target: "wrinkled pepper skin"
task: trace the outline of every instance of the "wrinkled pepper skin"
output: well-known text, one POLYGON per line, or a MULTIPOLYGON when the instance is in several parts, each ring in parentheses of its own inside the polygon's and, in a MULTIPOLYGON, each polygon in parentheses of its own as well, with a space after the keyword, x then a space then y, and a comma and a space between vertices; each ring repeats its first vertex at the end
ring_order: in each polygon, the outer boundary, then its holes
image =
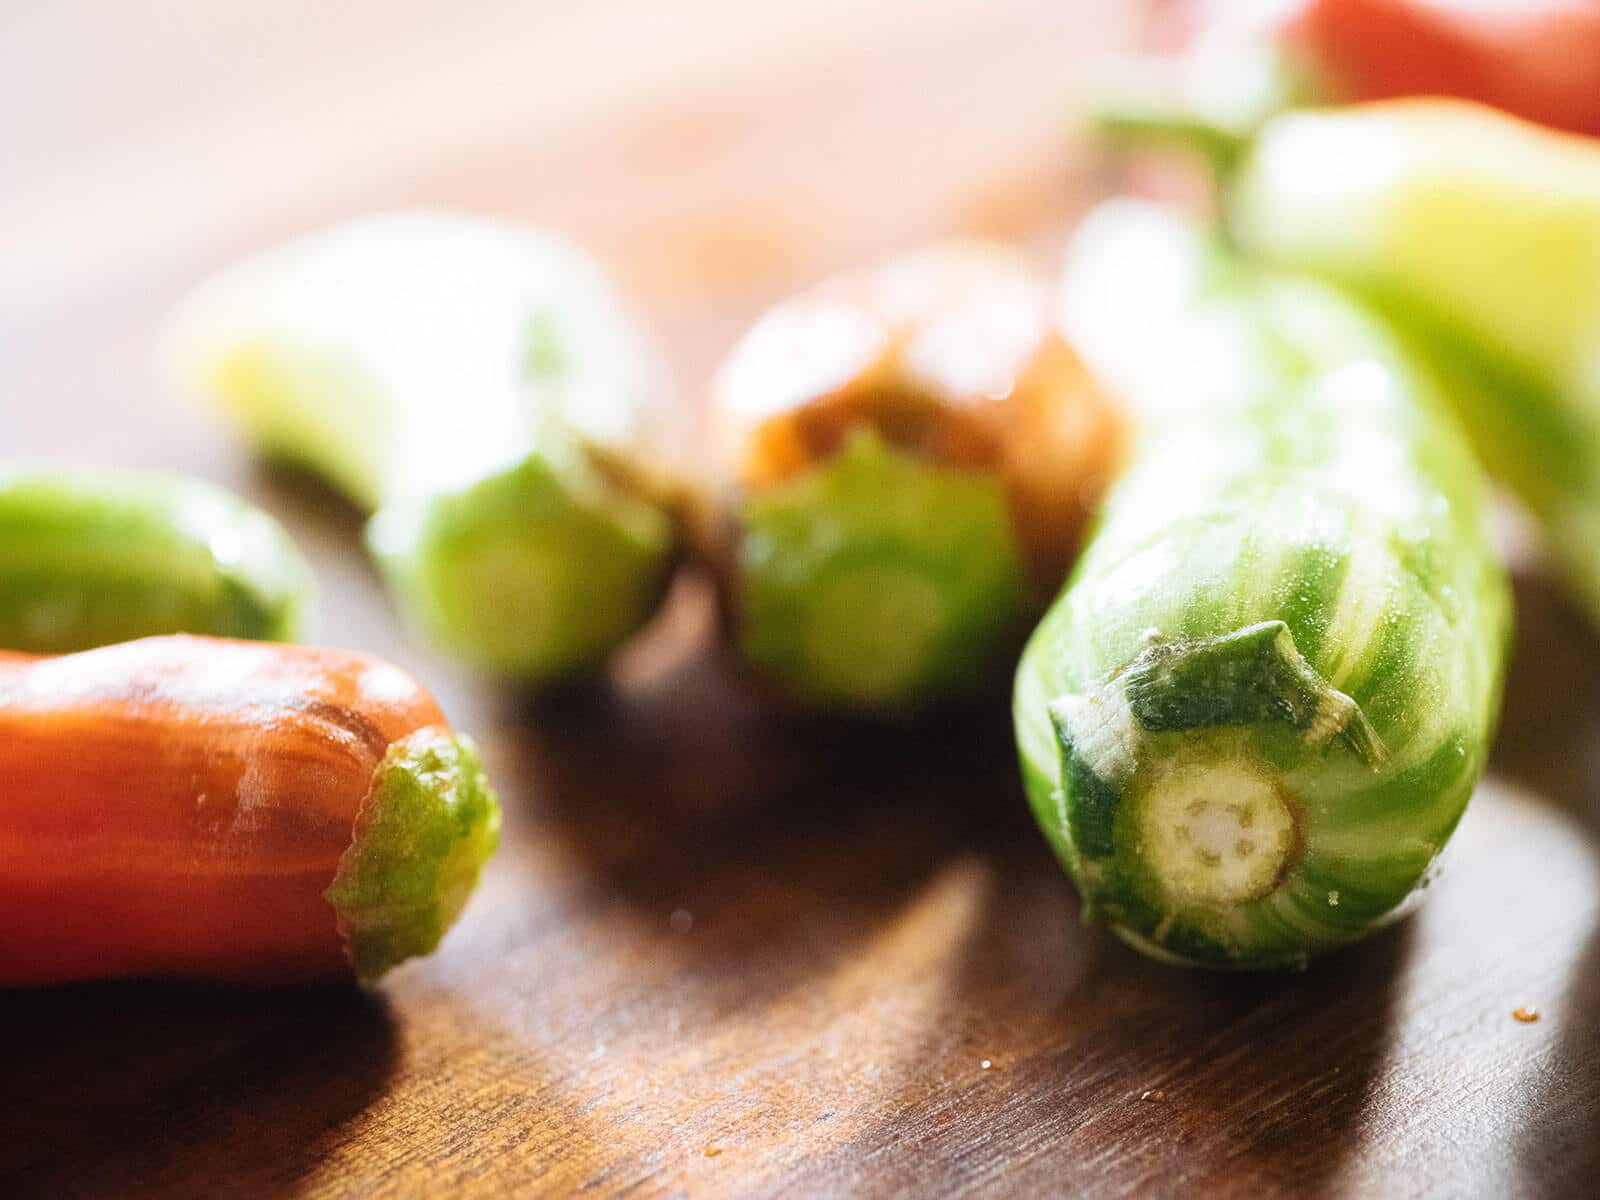
POLYGON ((310 571, 285 532, 271 517, 216 486, 178 476, 87 468, 0 466, 0 647, 38 653, 61 653, 147 636, 183 632, 224 637, 286 641, 299 639, 315 593, 310 571))
POLYGON ((1096 498, 1123 461, 1124 424, 1054 325, 1047 287, 1013 251, 983 243, 955 243, 914 251, 864 270, 826 280, 765 314, 734 349, 716 382, 712 406, 722 478, 723 526, 711 558, 719 563, 733 637, 745 662, 791 698, 820 707, 902 713, 970 696, 1004 679, 1029 625, 1064 579, 1096 498))
POLYGON ((449 213, 411 212, 372 216, 292 242, 224 272, 185 302, 171 336, 171 363, 188 387, 206 397, 263 453, 317 470, 369 512, 368 542, 404 614, 433 641, 487 672, 538 683, 592 672, 655 612, 675 563, 677 543, 673 512, 684 432, 657 353, 598 266, 573 245, 537 231, 449 213))
POLYGON ((369 984, 406 957, 431 951, 466 902, 497 839, 500 809, 469 740, 452 734, 433 700, 402 671, 375 659, 339 651, 178 636, 146 639, 55 658, 0 653, 0 930, 0 986, 38 985, 130 975, 282 983, 353 977, 369 984))
POLYGON ((1228 225, 1236 244, 1259 260, 1323 275, 1356 291, 1404 330, 1447 376, 1448 391, 1486 464, 1512 486, 1540 521, 1549 552, 1595 620, 1600 621, 1600 166, 1600 142, 1556 134, 1477 105, 1439 101, 1403 101, 1330 111, 1289 114, 1271 122, 1242 162, 1229 190, 1228 225))
POLYGON ((1294 968, 1396 916, 1424 883, 1483 770, 1498 711, 1509 625, 1509 588, 1487 541, 1483 474, 1427 375, 1381 324, 1334 290, 1303 279, 1254 274, 1229 261, 1181 217, 1128 200, 1093 213, 1072 245, 1063 295, 1069 333, 1104 377, 1136 395, 1144 429, 1133 466, 1110 494, 1099 525, 1067 587, 1029 642, 1016 678, 1015 717, 1024 778, 1035 816, 1082 894, 1086 918, 1104 923, 1138 949, 1169 962, 1213 967, 1294 968))

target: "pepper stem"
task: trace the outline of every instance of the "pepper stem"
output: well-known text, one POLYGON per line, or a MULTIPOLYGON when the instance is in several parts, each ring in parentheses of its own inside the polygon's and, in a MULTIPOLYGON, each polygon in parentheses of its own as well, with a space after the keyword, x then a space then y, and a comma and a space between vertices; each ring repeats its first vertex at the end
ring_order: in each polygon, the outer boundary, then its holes
POLYGON ((743 530, 736 569, 741 651, 749 662, 799 697, 831 705, 897 711, 973 693, 992 680, 995 665, 1022 636, 1029 601, 1028 582, 1002 482, 985 473, 937 466, 865 429, 852 436, 839 453, 801 476, 746 498, 741 511, 743 530))
POLYGON ((1048 707, 1062 753, 1063 786, 1074 802, 1061 815, 1072 843, 1087 863, 1125 858, 1158 885, 1169 913, 1192 907, 1223 908, 1263 897, 1275 889, 1291 867, 1300 843, 1296 799, 1281 786, 1278 770, 1250 746, 1245 730, 1273 726, 1295 730, 1304 746, 1321 749, 1341 736, 1361 760, 1374 769, 1387 757, 1382 741, 1355 700, 1332 687, 1299 652, 1287 624, 1267 620, 1218 637, 1169 642, 1152 632, 1143 650, 1125 667, 1089 694, 1061 696, 1048 707), (1178 734, 1196 734, 1156 755, 1147 751, 1152 740, 1178 734))
POLYGON ((1171 907, 1228 906, 1270 894, 1291 864, 1298 839, 1293 807, 1268 769, 1241 756, 1174 763, 1164 769, 1137 801, 1140 842, 1145 863, 1160 882, 1171 907))
POLYGON ((352 841, 325 896, 334 909, 352 966, 361 984, 370 984, 405 958, 432 952, 460 912, 475 887, 482 867, 497 845, 500 822, 499 800, 487 781, 472 740, 429 726, 393 744, 375 772, 373 786, 359 816, 352 841))
POLYGON ((1196 152, 1218 181, 1226 181, 1264 123, 1282 111, 1318 100, 1328 89, 1305 62, 1266 43, 1253 42, 1194 53, 1176 63, 1160 59, 1121 79, 1114 79, 1094 97, 1089 110, 1094 131, 1108 144, 1117 148, 1164 146, 1196 152))

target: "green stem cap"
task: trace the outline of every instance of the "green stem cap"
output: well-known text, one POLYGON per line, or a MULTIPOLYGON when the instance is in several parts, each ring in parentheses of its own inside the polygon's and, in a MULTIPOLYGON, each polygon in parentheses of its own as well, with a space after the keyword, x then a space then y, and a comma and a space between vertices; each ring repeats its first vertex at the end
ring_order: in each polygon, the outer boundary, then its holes
POLYGON ((368 525, 367 541, 410 620, 438 643, 484 669, 511 677, 543 682, 588 671, 651 617, 668 585, 673 564, 673 533, 669 519, 654 507, 609 488, 575 458, 564 465, 541 453, 533 453, 458 490, 423 495, 382 507, 368 525))
POLYGON ((375 773, 373 788, 358 819, 354 839, 342 857, 334 881, 324 894, 333 908, 358 980, 368 986, 406 958, 432 952, 463 908, 498 840, 502 812, 471 739, 429 726, 393 744, 375 773))
POLYGON ((1306 61, 1270 44, 1253 42, 1196 52, 1178 62, 1158 61, 1128 80, 1114 80, 1091 99, 1086 115, 1093 130, 1107 144, 1117 149, 1157 146, 1193 151, 1222 179, 1228 178, 1262 126, 1277 113, 1318 101, 1331 90, 1306 61))
POLYGON ((1001 481, 986 474, 935 466, 865 430, 854 435, 837 456, 797 479, 747 500, 738 568, 741 649, 746 659, 793 695, 824 705, 901 712, 979 691, 1021 639, 1029 602, 1028 584, 1001 481))

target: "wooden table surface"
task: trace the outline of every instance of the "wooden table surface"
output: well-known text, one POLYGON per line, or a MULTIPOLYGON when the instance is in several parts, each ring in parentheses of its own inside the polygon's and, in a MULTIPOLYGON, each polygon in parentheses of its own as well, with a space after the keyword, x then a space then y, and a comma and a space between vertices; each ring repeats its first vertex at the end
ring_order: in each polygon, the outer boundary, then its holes
POLYGON ((301 482, 266 475, 166 390, 151 366, 152 337, 178 291, 231 256, 315 223, 393 203, 451 204, 570 228, 606 260, 657 323, 686 387, 697 389, 740 326, 787 289, 866 256, 953 231, 1017 237, 1050 262, 1093 177, 1064 119, 1083 63, 1130 32, 1132 6, 1023 0, 449 2, 437 0, 57 2, 0 7, 0 435, 5 451, 185 469, 235 485, 283 516, 323 577, 320 639, 385 654, 416 671, 483 744, 507 805, 505 846, 445 948, 371 995, 120 984, 0 995, 0 1195, 657 1195, 1590 1195, 1600 1163, 1600 644, 1534 574, 1519 579, 1520 631, 1494 770, 1459 833, 1451 866, 1418 917, 1295 978, 1214 977, 1155 966, 1078 923, 1076 899, 1025 815, 1001 696, 977 715, 889 731, 786 718, 760 708, 706 648, 704 600, 688 590, 607 689, 538 700, 469 676, 401 635, 359 550, 357 516, 301 482))

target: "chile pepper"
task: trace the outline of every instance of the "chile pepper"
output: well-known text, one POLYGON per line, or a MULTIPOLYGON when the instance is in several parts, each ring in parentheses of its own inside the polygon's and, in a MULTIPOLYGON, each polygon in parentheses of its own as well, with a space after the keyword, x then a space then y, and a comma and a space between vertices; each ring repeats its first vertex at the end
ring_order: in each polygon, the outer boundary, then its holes
POLYGON ((1600 6, 1578 0, 1533 0, 1501 5, 1465 4, 1436 0, 1305 0, 1285 13, 1244 13, 1230 2, 1204 11, 1196 38, 1176 59, 1136 58, 1105 79, 1090 102, 1089 114, 1101 132, 1115 141, 1159 141, 1194 149, 1226 172, 1265 125, 1285 110, 1412 97, 1451 98, 1478 102, 1555 129, 1600 137, 1600 6))
POLYGON ((470 740, 451 733, 435 702, 399 669, 358 653, 172 635, 53 658, 0 654, 0 943, 0 986, 32 985, 121 976, 163 976, 290 983, 345 975, 369 984, 405 957, 431 951, 464 905, 497 839, 499 808, 470 740))
POLYGON ((301 637, 314 592, 311 572, 289 537, 270 516, 220 488, 181 476, 115 470, 18 465, 0 468, 0 647, 36 653, 62 653, 145 636, 184 632, 223 637, 294 641, 301 637))
POLYGON ((540 231, 453 213, 402 212, 374 215, 302 237, 228 269, 196 290, 174 320, 170 355, 176 375, 226 417, 257 450, 314 469, 371 515, 366 539, 404 615, 434 642, 486 671, 538 684, 600 670, 608 656, 655 614, 676 565, 680 451, 685 420, 652 342, 598 265, 567 240, 540 231))
POLYGON ((1084 897, 1085 913, 1146 953, 1183 964, 1261 968, 1302 967, 1312 955, 1362 936, 1404 910, 1454 829, 1484 766, 1498 713, 1509 627, 1509 588, 1487 538, 1485 481, 1431 374, 1380 321, 1331 286, 1242 266, 1176 214, 1126 200, 1103 207, 1083 225, 1070 253, 1064 296, 1069 333, 1105 377, 1135 396, 1146 421, 1132 468, 1109 494, 1098 532, 1022 658, 1014 709, 1025 784, 1037 819, 1084 897))

